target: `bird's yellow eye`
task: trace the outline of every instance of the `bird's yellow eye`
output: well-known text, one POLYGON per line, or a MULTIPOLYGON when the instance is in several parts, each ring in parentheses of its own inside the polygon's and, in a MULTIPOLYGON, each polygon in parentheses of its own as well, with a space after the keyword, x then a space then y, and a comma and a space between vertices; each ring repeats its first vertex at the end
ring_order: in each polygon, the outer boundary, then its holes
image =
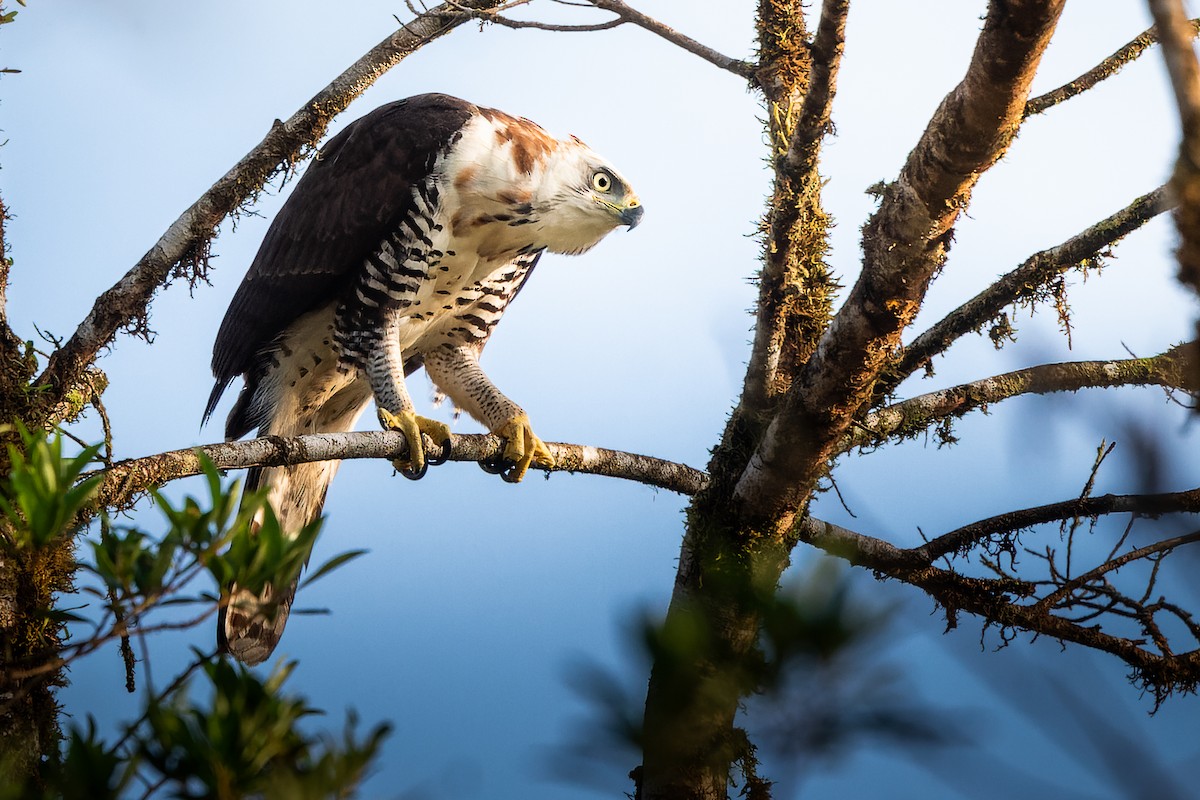
POLYGON ((609 192, 613 187, 613 179, 607 172, 599 171, 593 175, 592 181, 592 185, 595 190, 605 193, 609 192))

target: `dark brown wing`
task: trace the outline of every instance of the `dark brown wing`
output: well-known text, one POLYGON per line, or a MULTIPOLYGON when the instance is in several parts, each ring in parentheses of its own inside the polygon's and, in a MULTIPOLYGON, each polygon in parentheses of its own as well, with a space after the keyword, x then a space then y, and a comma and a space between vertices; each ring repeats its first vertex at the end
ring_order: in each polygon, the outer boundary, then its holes
POLYGON ((368 255, 414 210, 412 189, 426 181, 437 155, 454 143, 460 130, 477 110, 471 103, 445 95, 428 93, 385 105, 358 119, 330 140, 315 158, 272 223, 220 326, 213 349, 212 367, 216 382, 203 415, 207 421, 228 384, 237 376, 252 371, 255 361, 294 320, 336 298, 368 255))

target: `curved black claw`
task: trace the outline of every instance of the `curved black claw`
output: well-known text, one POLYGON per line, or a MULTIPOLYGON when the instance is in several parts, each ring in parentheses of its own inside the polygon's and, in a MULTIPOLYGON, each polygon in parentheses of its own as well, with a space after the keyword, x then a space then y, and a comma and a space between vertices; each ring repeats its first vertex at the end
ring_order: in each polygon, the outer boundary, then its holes
POLYGON ((478 462, 481 469, 489 474, 505 476, 515 466, 515 462, 504 458, 501 454, 492 459, 482 460, 478 462))
POLYGON ((406 478, 414 481, 419 480, 427 474, 428 468, 430 461, 426 460, 422 465, 420 469, 415 471, 408 466, 395 465, 401 475, 406 478))
POLYGON ((438 466, 444 464, 449 460, 452 450, 452 442, 448 438, 442 445, 442 449, 440 453, 436 458, 426 453, 426 464, 430 466, 438 466))
POLYGON ((503 481, 510 483, 519 483, 523 476, 516 476, 516 464, 512 462, 506 462, 509 464, 509 468, 499 473, 503 481))

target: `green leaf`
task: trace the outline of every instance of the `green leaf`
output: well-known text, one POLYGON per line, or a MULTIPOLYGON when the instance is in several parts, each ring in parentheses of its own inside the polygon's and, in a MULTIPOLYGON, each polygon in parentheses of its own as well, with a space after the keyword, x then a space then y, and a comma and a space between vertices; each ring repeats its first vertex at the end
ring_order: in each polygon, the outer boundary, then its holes
POLYGON ((318 568, 304 581, 303 586, 310 585, 322 577, 337 569, 347 563, 369 552, 367 549, 357 549, 344 552, 328 560, 318 568))

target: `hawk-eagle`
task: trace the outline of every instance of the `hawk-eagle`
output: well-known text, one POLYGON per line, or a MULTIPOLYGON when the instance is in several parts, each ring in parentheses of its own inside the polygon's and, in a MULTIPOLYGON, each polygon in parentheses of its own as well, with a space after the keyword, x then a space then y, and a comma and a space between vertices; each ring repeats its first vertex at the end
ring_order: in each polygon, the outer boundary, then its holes
MULTIPOLYGON (((350 430, 372 399, 383 427, 404 433, 410 454, 398 467, 409 477, 420 477, 431 462, 422 433, 447 456, 450 432, 445 424, 416 415, 404 378, 422 365, 438 390, 505 440, 504 459, 497 467, 507 480, 519 482, 531 464, 553 466, 553 456, 533 431, 524 410, 494 387, 477 360, 493 329, 545 251, 577 255, 589 249, 619 225, 633 229, 644 213, 636 194, 614 167, 577 139, 556 140, 533 122, 441 94, 426 94, 386 104, 347 126, 321 149, 274 220, 227 311, 214 344, 212 367, 216 382, 203 416, 208 419, 228 385, 240 375, 245 383, 226 422, 226 439, 238 439, 256 428, 259 435, 284 436, 350 430)), ((217 623, 220 649, 251 665, 267 659, 281 636, 296 587, 269 587, 262 597, 231 586, 217 623)), ((318 515, 338 461, 251 470, 246 489, 263 488, 285 534, 294 534, 318 515)))

